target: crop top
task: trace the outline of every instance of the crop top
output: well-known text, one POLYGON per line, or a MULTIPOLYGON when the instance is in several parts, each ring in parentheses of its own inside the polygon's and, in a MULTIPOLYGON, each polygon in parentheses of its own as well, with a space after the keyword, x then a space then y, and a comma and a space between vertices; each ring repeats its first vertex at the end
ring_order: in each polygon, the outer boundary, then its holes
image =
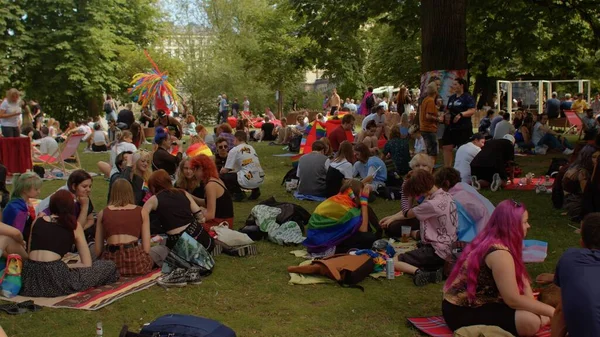
POLYGON ((102 225, 105 237, 108 238, 114 235, 130 235, 139 238, 141 235, 141 231, 143 222, 142 213, 142 207, 137 206, 133 209, 128 209, 112 210, 107 207, 104 209, 102 219, 102 225))
POLYGON ((44 250, 53 252, 61 256, 61 257, 72 250, 74 242, 74 231, 66 227, 59 224, 54 220, 50 221, 46 221, 43 217, 39 217, 32 227, 30 243, 30 252, 40 250, 44 250))

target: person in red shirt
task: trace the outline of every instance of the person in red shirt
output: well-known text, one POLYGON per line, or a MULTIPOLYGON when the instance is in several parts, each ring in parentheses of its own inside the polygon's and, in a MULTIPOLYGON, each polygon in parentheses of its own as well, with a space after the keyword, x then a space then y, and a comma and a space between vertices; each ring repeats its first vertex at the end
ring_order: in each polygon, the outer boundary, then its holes
POLYGON ((355 118, 352 114, 347 114, 342 117, 342 124, 335 129, 328 135, 333 151, 336 152, 339 150, 339 147, 342 142, 348 140, 347 138, 346 131, 351 131, 354 127, 355 118))

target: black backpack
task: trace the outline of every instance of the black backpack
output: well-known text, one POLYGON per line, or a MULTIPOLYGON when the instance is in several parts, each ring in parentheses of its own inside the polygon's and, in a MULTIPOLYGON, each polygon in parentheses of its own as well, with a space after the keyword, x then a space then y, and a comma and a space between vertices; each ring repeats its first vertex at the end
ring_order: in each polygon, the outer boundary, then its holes
POLYGON ((344 181, 344 175, 337 169, 330 166, 327 171, 326 176, 326 197, 331 197, 339 193, 344 181))
POLYGON ((154 321, 143 327, 139 334, 128 331, 127 326, 124 326, 120 333, 119 337, 209 337, 236 337, 236 333, 230 328, 217 321, 195 316, 187 315, 172 314, 159 317, 154 321))
POLYGON ((557 172, 559 172, 561 167, 565 165, 568 165, 568 160, 564 158, 558 158, 554 157, 556 158, 552 158, 552 161, 546 174, 547 175, 552 175, 552 173, 557 172))
POLYGON ((299 179, 296 174, 297 174, 297 168, 293 168, 289 170, 284 176, 281 183, 282 186, 287 182, 294 180, 299 180, 299 179))
POLYGON ((112 111, 112 104, 111 106, 110 102, 106 101, 105 103, 104 101, 103 107, 103 111, 106 113, 111 113, 112 111))
POLYGON ((302 135, 296 135, 291 138, 288 145, 288 149, 291 153, 292 152, 298 153, 300 150, 300 148, 302 140, 302 135))

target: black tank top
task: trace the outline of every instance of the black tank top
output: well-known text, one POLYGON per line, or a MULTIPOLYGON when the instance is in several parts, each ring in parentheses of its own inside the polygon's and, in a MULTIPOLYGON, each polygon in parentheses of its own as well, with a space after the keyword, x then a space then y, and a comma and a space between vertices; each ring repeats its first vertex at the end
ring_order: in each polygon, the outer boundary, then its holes
POLYGON ((73 230, 67 228, 55 222, 48 222, 41 216, 34 224, 31 234, 30 245, 30 251, 41 250, 45 250, 50 251, 62 256, 71 251, 74 243, 74 234, 73 230))
POLYGON ((189 224, 193 222, 193 215, 191 209, 189 200, 183 191, 176 191, 163 190, 156 195, 158 202, 158 206, 155 212, 160 222, 162 228, 167 231, 189 224))
POLYGON ((221 186, 224 190, 222 195, 216 199, 215 212, 215 218, 223 219, 234 218, 234 211, 232 198, 230 193, 224 185, 217 181, 211 180, 210 179, 209 183, 215 183, 221 186))

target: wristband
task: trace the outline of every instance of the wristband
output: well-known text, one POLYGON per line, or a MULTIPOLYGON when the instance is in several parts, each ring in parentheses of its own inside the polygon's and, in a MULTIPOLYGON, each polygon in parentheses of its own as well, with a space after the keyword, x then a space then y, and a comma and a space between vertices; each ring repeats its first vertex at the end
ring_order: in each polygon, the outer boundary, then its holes
POLYGON ((361 206, 368 206, 368 202, 369 196, 364 194, 365 193, 361 192, 360 197, 360 202, 361 206))

